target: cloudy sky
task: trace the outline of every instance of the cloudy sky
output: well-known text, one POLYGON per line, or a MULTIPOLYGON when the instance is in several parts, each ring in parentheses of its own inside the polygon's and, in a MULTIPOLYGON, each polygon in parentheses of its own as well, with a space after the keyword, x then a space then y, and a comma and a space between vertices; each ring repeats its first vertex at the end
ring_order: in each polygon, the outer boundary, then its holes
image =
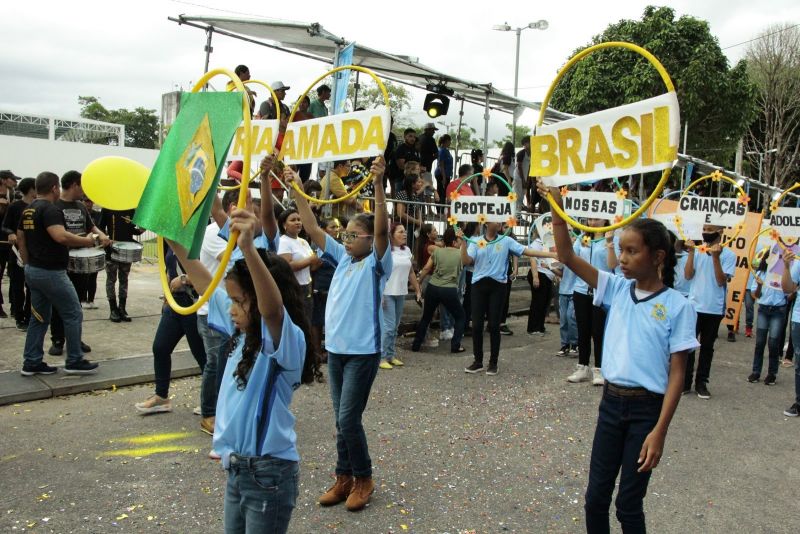
MULTIPOLYGON (((649 2, 635 0, 526 2, 499 0, 483 3, 462 3, 407 0, 403 2, 326 1, 276 2, 245 0, 199 0, 188 2, 173 0, 75 0, 68 2, 30 0, 0 3, 0 74, 0 111, 15 111, 71 118, 79 116, 78 95, 97 96, 107 108, 160 108, 160 94, 182 87, 188 89, 203 73, 205 36, 202 31, 173 23, 166 18, 177 14, 262 17, 322 24, 327 30, 346 39, 388 52, 419 57, 420 62, 445 72, 479 82, 490 82, 509 93, 513 92, 515 35, 511 32, 492 31, 492 26, 506 22, 517 27, 543 18, 549 21, 548 31, 526 30, 522 35, 519 83, 520 97, 540 101, 556 71, 574 49, 585 44, 609 24, 624 19, 638 19, 649 2)), ((796 0, 708 0, 704 1, 672 0, 668 3, 681 15, 687 14, 707 20, 732 63, 744 56, 746 45, 736 45, 753 38, 772 23, 800 23, 800 3, 796 0)), ((216 35, 211 67, 248 64, 255 79, 280 80, 293 87, 286 98, 293 101, 310 82, 326 70, 324 64, 216 35)), ((501 137, 510 116, 496 113, 491 119, 490 139, 501 137)), ((467 104, 465 122, 482 132, 482 109, 467 104)), ((415 90, 411 115, 418 124, 426 119, 420 107, 424 93, 415 90)), ((535 116, 529 111, 520 122, 533 124, 535 116)), ((443 120, 455 123, 459 116, 451 111, 443 120)))

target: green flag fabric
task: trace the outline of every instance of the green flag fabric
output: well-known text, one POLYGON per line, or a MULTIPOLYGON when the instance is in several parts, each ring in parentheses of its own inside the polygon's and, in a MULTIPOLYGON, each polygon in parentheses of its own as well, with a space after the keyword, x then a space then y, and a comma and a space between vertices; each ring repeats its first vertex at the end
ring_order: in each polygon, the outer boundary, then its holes
POLYGON ((182 93, 179 113, 161 149, 137 208, 134 223, 139 226, 178 243, 188 250, 190 258, 198 259, 212 203, 219 180, 219 174, 233 136, 242 121, 242 94, 237 92, 182 93))

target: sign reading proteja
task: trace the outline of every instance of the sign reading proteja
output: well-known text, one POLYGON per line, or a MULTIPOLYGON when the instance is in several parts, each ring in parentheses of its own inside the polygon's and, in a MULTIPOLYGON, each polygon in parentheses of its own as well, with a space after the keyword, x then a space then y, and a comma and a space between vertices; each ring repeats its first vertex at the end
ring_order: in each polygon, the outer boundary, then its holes
MULTIPOLYGON (((275 120, 253 120, 251 123, 251 138, 253 142, 251 155, 251 159, 255 159, 256 166, 260 163, 260 159, 267 155, 272 153, 276 144, 279 130, 279 121, 275 120)), ((244 146, 245 138, 244 123, 236 130, 226 159, 228 161, 240 161, 244 160, 244 146)))
POLYGON ((617 216, 622 217, 624 213, 624 199, 620 198, 616 193, 611 193, 576 191, 569 191, 562 199, 564 209, 571 217, 583 217, 601 219, 614 221, 617 216))
POLYGON ((644 173, 661 170, 671 167, 676 157, 680 130, 678 101, 674 91, 661 96, 579 117, 554 124, 538 127, 531 139, 531 155, 530 176, 543 178, 545 184, 552 187, 625 175, 644 173))
POLYGON ((458 199, 451 202, 451 215, 459 222, 492 222, 505 223, 511 218, 516 218, 516 202, 509 201, 508 197, 488 196, 459 196, 458 199))
POLYGON ((800 237, 800 208, 781 207, 772 213, 770 221, 771 226, 783 237, 791 237, 796 238, 800 237))
POLYGON ((720 226, 731 227, 741 222, 747 211, 747 206, 735 198, 684 196, 678 200, 678 212, 685 220, 702 224, 711 224, 720 226))
POLYGON ((391 121, 389 107, 381 106, 373 109, 288 123, 281 147, 281 155, 287 164, 297 164, 378 156, 384 153, 389 135, 391 121))

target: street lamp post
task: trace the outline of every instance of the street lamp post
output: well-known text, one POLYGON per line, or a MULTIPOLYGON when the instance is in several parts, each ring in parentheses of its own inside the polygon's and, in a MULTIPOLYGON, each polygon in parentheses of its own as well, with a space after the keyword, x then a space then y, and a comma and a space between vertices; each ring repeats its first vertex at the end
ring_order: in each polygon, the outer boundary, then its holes
POLYGON ((749 155, 759 155, 759 176, 758 174, 759 182, 763 183, 762 176, 763 160, 765 154, 776 153, 778 149, 774 148, 763 152, 755 151, 747 151, 746 154, 749 155))
MULTIPOLYGON (((514 97, 516 98, 518 94, 518 85, 519 63, 521 32, 525 29, 534 29, 545 30, 549 27, 549 23, 543 19, 536 22, 529 23, 528 26, 513 28, 506 23, 493 26, 493 30, 500 31, 515 31, 516 35, 516 50, 515 65, 514 88, 514 97)), ((517 118, 515 110, 512 116, 512 143, 516 146, 516 126, 517 118)))

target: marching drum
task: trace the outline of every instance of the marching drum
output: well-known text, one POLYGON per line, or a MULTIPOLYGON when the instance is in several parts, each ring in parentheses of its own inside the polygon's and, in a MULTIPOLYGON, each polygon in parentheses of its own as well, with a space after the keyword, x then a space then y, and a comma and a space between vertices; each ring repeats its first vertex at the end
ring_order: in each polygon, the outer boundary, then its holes
POLYGON ((137 242, 117 242, 112 245, 111 260, 120 263, 133 263, 141 261, 143 252, 143 245, 137 242))
POLYGON ((76 273, 87 273, 85 274, 95 273, 103 270, 105 266, 105 254, 102 249, 92 248, 82 248, 80 249, 74 249, 69 251, 68 271, 76 273))

